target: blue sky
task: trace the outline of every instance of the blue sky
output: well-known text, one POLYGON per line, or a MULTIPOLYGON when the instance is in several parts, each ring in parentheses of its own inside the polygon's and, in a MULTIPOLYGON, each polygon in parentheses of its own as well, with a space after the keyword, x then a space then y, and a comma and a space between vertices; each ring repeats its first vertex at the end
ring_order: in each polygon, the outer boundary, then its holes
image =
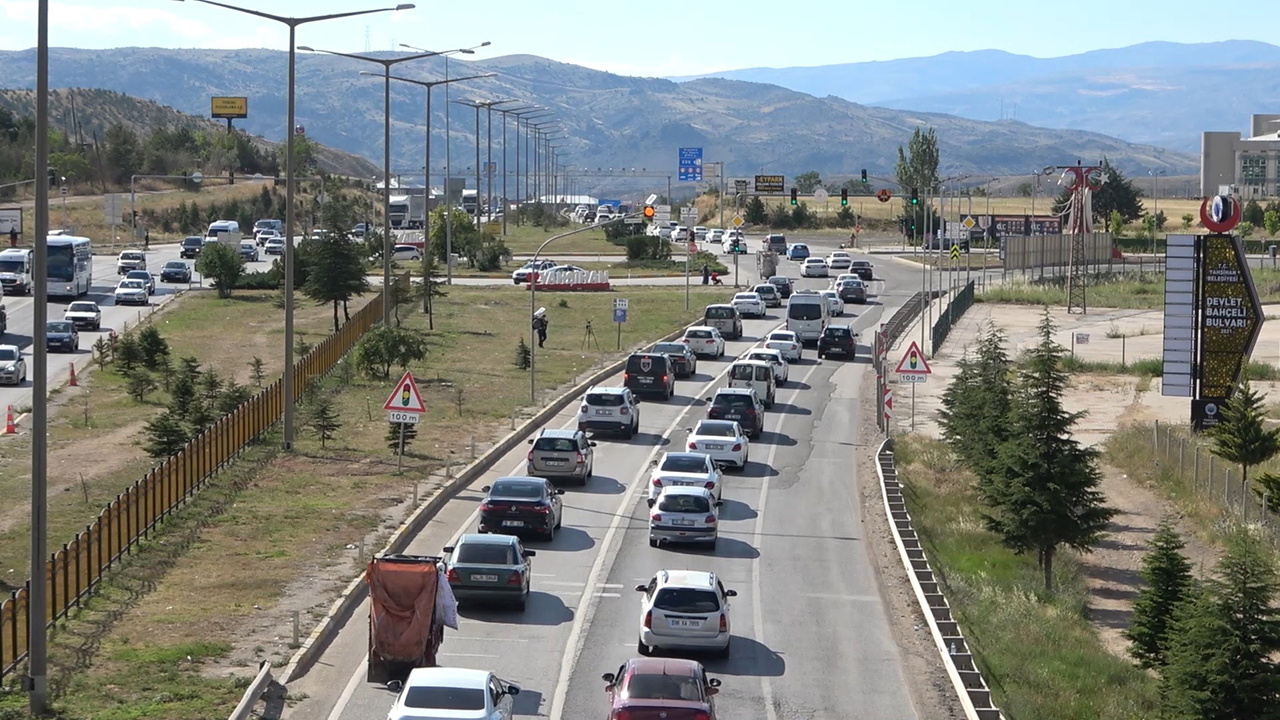
MULTIPOLYGON (((1026 0, 972 0, 962 5, 944 0, 889 1, 805 0, 797 2, 650 0, 639 3, 588 2, 576 0, 488 0, 484 3, 420 0, 414 10, 315 24, 299 29, 299 43, 336 51, 361 52, 368 40, 373 50, 386 50, 401 42, 441 49, 491 41, 490 55, 533 54, 622 74, 657 76, 692 74, 745 67, 815 65, 931 55, 950 50, 1000 49, 1043 58, 1155 40, 1202 42, 1240 38, 1280 44, 1280 6, 1263 2, 1248 8, 1249 22, 1210 22, 1209 6, 1189 0, 1081 0, 1053 5, 1026 0)), ((186 0, 51 0, 51 43, 57 46, 99 48, 129 46, 230 48, 247 47, 285 48, 287 36, 283 26, 186 0)), ((24 49, 35 45, 34 0, 0 0, 0 50, 24 49)), ((226 0, 284 15, 309 15, 385 6, 380 0, 226 0)))

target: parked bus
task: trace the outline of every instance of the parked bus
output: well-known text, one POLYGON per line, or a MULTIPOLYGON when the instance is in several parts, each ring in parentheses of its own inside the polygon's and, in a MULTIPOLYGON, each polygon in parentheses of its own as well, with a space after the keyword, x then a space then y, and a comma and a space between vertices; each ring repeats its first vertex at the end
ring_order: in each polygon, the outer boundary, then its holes
POLYGON ((47 239, 47 256, 48 296, 53 297, 78 297, 87 294, 91 290, 93 262, 90 238, 65 235, 50 235, 47 239))

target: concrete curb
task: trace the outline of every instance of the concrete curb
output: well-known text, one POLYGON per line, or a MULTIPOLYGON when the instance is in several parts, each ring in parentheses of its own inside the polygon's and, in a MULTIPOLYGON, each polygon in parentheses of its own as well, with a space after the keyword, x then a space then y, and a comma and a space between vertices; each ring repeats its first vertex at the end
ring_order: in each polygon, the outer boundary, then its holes
MULTIPOLYGON (((627 362, 624 358, 602 368, 562 394, 468 465, 407 518, 392 535, 381 553, 388 554, 402 552, 443 507, 461 491, 490 469, 495 463, 562 410, 574 402, 591 387, 621 371, 627 362)), ((367 591, 362 574, 354 578, 344 589, 341 596, 332 603, 328 612, 290 659, 279 677, 281 685, 286 685, 306 674, 366 597, 367 591)), ((688 328, 700 323, 696 321, 660 339, 633 346, 632 351, 676 339, 688 328)))

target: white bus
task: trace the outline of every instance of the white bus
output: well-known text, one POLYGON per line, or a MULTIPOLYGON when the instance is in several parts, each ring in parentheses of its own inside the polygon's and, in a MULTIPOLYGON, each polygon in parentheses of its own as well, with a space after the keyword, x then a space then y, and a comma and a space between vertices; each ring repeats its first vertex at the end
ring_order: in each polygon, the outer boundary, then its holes
POLYGON ((86 294, 91 290, 93 261, 90 238, 65 235, 50 235, 47 239, 47 254, 48 296, 53 297, 78 297, 86 294))
POLYGON ((795 333, 803 343, 816 343, 819 339, 829 320, 829 305, 828 300, 819 294, 798 293, 792 295, 788 301, 786 329, 795 333))

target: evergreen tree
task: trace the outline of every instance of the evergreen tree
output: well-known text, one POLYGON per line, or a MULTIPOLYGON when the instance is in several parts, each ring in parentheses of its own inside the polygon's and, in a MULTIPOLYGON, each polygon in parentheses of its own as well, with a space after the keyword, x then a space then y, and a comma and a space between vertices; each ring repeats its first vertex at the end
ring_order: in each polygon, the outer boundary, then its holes
POLYGON ((155 459, 167 458, 175 454, 185 446, 190 438, 179 419, 171 411, 164 411, 147 422, 144 429, 146 440, 143 446, 148 455, 155 459))
POLYGON ((532 356, 530 348, 521 337, 518 342, 515 354, 515 366, 521 370, 527 370, 531 367, 532 361, 532 356))
POLYGON ((262 387, 265 376, 263 360, 255 355, 249 363, 251 378, 257 387, 262 387))
POLYGON ((944 437, 953 450, 978 477, 981 487, 1001 446, 1010 434, 1008 419, 1013 391, 1010 375, 1011 365, 1004 334, 993 324, 988 324, 979 335, 976 355, 961 360, 959 373, 948 388, 943 399, 942 422, 944 437))
POLYGON ((1123 634, 1130 642, 1129 653, 1146 669, 1164 666, 1170 641, 1170 628, 1176 608, 1186 599, 1193 580, 1190 563, 1181 551, 1186 545, 1174 529, 1171 517, 1162 520, 1152 540, 1150 549, 1143 559, 1141 573, 1145 583, 1133 606, 1132 621, 1123 634))
POLYGON ((160 355, 156 362, 156 371, 160 378, 161 386, 165 392, 169 392, 173 381, 176 376, 176 369, 169 354, 160 355))
POLYGON ((127 392, 135 401, 141 403, 145 401, 147 396, 156 389, 157 385, 150 373, 141 368, 135 368, 126 374, 127 384, 127 392))
POLYGON ((224 384, 221 378, 212 368, 204 372, 199 381, 199 392, 201 400, 208 406, 212 408, 216 406, 222 394, 224 384))
POLYGON ((228 380, 217 399, 216 410, 220 415, 225 415, 234 411, 251 398, 251 391, 246 387, 238 384, 233 380, 228 380))
POLYGON ((1009 427, 1018 429, 1002 444, 984 493, 987 527, 1000 534, 1005 545, 1020 553, 1035 549, 1044 577, 1046 591, 1052 591, 1053 556, 1062 545, 1087 553, 1098 541, 1115 511, 1103 505, 1104 497, 1098 488, 1101 478, 1095 449, 1081 446, 1072 436, 1072 428, 1085 413, 1068 413, 1061 404, 1069 378, 1061 364, 1066 351, 1052 339, 1055 327, 1047 308, 1039 325, 1040 343, 1030 351, 1028 366, 1017 384, 1009 416, 1009 427))
POLYGON ((244 271, 245 262, 236 249, 221 243, 212 243, 204 246, 196 262, 196 270, 204 277, 210 280, 219 298, 230 298, 233 290, 244 271))
POLYGON ((388 431, 385 437, 389 448, 393 451, 393 454, 400 454, 401 444, 401 429, 403 426, 403 449, 406 453, 412 441, 416 439, 416 424, 390 422, 388 431))
MULTIPOLYGON (((1092 196, 1092 204, 1095 224, 1105 222, 1110 226, 1113 213, 1118 213, 1124 222, 1132 222, 1142 217, 1145 212, 1141 199, 1143 194, 1135 184, 1104 158, 1102 166, 1106 181, 1092 196)), ((1057 197, 1053 206, 1053 213, 1061 214, 1067 205, 1071 192, 1065 188, 1057 197)), ((1110 231, 1118 235, 1114 229, 1110 231)))
POLYGON ((119 336, 114 353, 114 358, 121 373, 126 375, 134 369, 144 364, 145 359, 137 338, 131 333, 125 333, 119 336))
POLYGON ((898 184, 904 190, 903 207, 907 212, 914 209, 910 204, 910 190, 915 187, 921 194, 929 194, 936 190, 938 183, 938 171, 940 160, 936 132, 933 128, 923 131, 917 127, 914 131, 905 150, 900 144, 898 151, 898 157, 895 171, 898 184))
MULTIPOLYGON (((310 404, 308 416, 308 423, 322 443, 322 448, 326 446, 327 441, 333 439, 337 431, 341 426, 339 415, 334 407, 332 399, 326 395, 321 394, 314 398, 310 404)), ((396 436, 398 442, 398 431, 396 436)))
POLYGON ((353 241, 349 234, 355 220, 354 209, 349 202, 334 201, 325 206, 324 224, 330 235, 325 241, 313 243, 308 264, 308 275, 301 289, 304 294, 319 305, 331 304, 333 311, 334 333, 340 329, 339 308, 350 299, 368 291, 369 285, 366 279, 364 263, 359 245, 353 241))
POLYGON ((1240 465, 1243 485, 1248 488, 1248 475, 1250 468, 1268 460, 1280 452, 1280 428, 1268 428, 1265 423, 1265 411, 1262 398, 1251 386, 1247 379, 1242 379, 1226 403, 1221 407, 1219 422, 1210 428, 1209 434, 1213 441, 1212 452, 1222 459, 1240 465))
POLYGON ((759 196, 752 196, 750 200, 746 203, 744 210, 744 219, 748 224, 757 225, 763 225, 767 223, 769 218, 767 209, 764 203, 759 196))
POLYGON ((440 269, 438 258, 435 250, 431 249, 423 254, 421 267, 423 278, 419 291, 423 301, 423 312, 428 316, 429 329, 434 331, 434 298, 447 296, 447 292, 443 289, 444 285, 439 279, 440 269))
POLYGON ((159 369, 160 358, 169 355, 170 350, 167 342, 155 326, 148 324, 139 331, 137 337, 138 346, 142 354, 143 363, 148 369, 155 370, 159 369))

